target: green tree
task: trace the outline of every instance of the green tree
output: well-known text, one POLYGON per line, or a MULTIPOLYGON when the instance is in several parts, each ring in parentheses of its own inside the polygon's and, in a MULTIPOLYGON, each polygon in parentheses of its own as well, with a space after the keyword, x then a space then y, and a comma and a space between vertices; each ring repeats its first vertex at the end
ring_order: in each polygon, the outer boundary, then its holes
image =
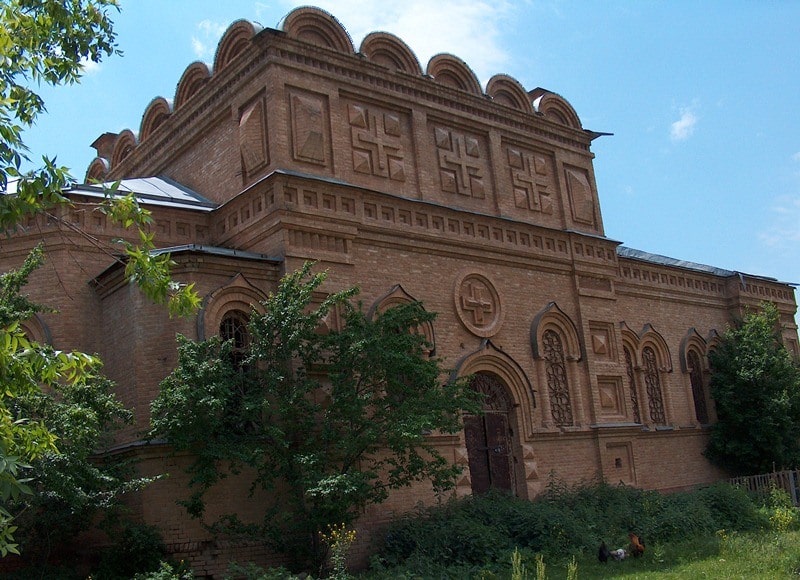
POLYGON ((442 456, 431 442, 430 433, 456 433, 460 428, 460 410, 477 411, 476 395, 464 380, 445 381, 440 360, 433 356, 423 334, 415 330, 434 318, 417 302, 391 308, 371 319, 351 302, 355 289, 334 293, 316 305, 312 298, 325 279, 325 274, 310 274, 310 263, 300 270, 283 277, 276 292, 263 302, 263 313, 251 311, 249 351, 244 359, 232 355, 233 344, 215 337, 200 343, 179 337, 179 367, 161 383, 161 392, 152 405, 152 436, 166 438, 176 451, 191 451, 194 458, 190 468, 192 493, 184 504, 194 517, 204 516, 206 492, 227 475, 246 473, 254 490, 266 490, 271 502, 263 523, 245 526, 237 514, 229 514, 211 526, 218 531, 237 532, 265 539, 276 549, 295 558, 295 564, 319 563, 324 551, 319 534, 332 525, 351 524, 364 506, 385 501, 390 491, 427 479, 437 492, 451 488, 459 469, 442 456), (327 316, 334 312, 344 321, 340 330, 320 331, 327 316))
POLYGON ((18 553, 18 541, 28 548, 28 557, 46 560, 52 545, 73 539, 94 520, 102 509, 104 516, 111 516, 123 493, 140 488, 151 480, 133 477, 122 460, 96 458, 95 453, 110 441, 116 428, 132 421, 132 415, 113 395, 111 382, 101 374, 101 360, 80 352, 60 352, 26 337, 19 323, 44 310, 20 293, 29 275, 43 261, 43 250, 37 246, 20 269, 0 275, 0 384, 3 388, 0 409, 0 453, 3 469, 0 473, 0 510, 4 525, 0 553, 18 553))
MULTIPOLYGON (((39 168, 23 171, 23 165, 32 163, 22 135, 46 109, 35 88, 45 85, 56 86, 78 82, 85 62, 97 62, 118 52, 110 12, 118 8, 116 0, 5 0, 0 3, 0 232, 10 235, 27 215, 51 212, 55 207, 71 203, 62 193, 72 180, 66 168, 58 166, 54 159, 43 157, 39 168)), ((97 419, 104 429, 110 420, 124 419, 124 412, 107 398, 108 384, 98 377, 99 360, 81 352, 58 352, 28 340, 20 324, 39 310, 19 293, 29 273, 42 259, 41 249, 36 249, 20 269, 3 275, 0 302, 0 556, 17 550, 11 511, 30 498, 35 488, 42 489, 44 472, 33 465, 53 464, 57 453, 67 451, 85 456, 86 448, 78 452, 77 439, 86 445, 94 439, 96 423, 85 422, 85 432, 65 431, 64 419, 68 414, 97 413, 105 406, 104 419, 97 419)), ((123 242, 126 255, 126 273, 154 302, 167 304, 171 315, 193 312, 200 302, 191 285, 176 284, 170 277, 170 255, 155 253, 148 212, 131 196, 117 196, 115 187, 110 187, 106 202, 98 209, 134 231, 131 241, 123 242)))
POLYGON ((711 395, 715 402, 718 421, 712 428, 710 441, 705 453, 712 462, 736 475, 746 475, 769 472, 776 468, 794 468, 800 464, 800 368, 783 345, 780 334, 779 312, 773 303, 764 303, 758 311, 749 312, 739 324, 727 330, 718 345, 708 354, 711 370, 711 395))

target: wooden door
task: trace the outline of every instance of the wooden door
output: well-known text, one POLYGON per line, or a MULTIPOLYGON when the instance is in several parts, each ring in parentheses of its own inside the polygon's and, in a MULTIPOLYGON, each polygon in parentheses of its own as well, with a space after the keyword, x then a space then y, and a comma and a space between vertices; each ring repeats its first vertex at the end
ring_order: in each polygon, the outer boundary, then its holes
POLYGON ((473 494, 485 493, 490 489, 512 491, 511 456, 511 441, 509 436, 508 415, 504 413, 488 412, 481 416, 469 416, 464 418, 466 444, 468 453, 469 467, 473 494))

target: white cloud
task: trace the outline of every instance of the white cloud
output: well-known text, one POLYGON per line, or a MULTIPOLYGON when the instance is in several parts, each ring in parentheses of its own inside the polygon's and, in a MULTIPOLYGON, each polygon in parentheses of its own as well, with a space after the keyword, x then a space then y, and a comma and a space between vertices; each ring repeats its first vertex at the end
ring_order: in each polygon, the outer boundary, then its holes
POLYGON ((796 152, 792 157, 793 160, 796 161, 800 162, 800 152, 796 152))
POLYGON ((209 60, 214 56, 218 43, 228 26, 228 23, 218 23, 207 19, 197 23, 197 35, 193 36, 191 40, 193 50, 198 59, 205 60, 209 60))
MULTIPOLYGON (((510 57, 502 42, 503 21, 511 18, 515 9, 514 3, 509 0, 440 0, 433 2, 426 0, 409 0, 405 2, 388 2, 384 0, 316 0, 313 4, 333 14, 351 35, 356 51, 365 36, 374 31, 390 32, 405 42, 414 51, 424 71, 430 58, 439 53, 446 52, 457 56, 469 65, 483 84, 492 76, 506 71, 510 57)), ((308 5, 305 1, 290 1, 287 5, 295 6, 308 5)))
POLYGON ((768 232, 762 232, 760 239, 768 246, 779 249, 791 246, 796 249, 795 244, 800 243, 800 195, 783 195, 776 199, 770 209, 775 218, 768 232))
POLYGON ((91 60, 87 58, 82 58, 80 61, 80 66, 82 74, 93 74, 99 71, 101 67, 100 63, 91 60))
POLYGON ((671 140, 676 142, 685 140, 692 136, 696 125, 698 121, 698 117, 688 108, 682 108, 680 118, 671 124, 670 135, 671 140))

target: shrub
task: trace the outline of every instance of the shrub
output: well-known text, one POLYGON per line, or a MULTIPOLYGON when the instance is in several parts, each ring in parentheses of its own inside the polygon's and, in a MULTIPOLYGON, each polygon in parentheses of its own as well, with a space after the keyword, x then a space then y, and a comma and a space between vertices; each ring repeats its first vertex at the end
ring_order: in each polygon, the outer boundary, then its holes
POLYGON ((755 530, 764 527, 763 517, 759 513, 757 508, 748 492, 742 488, 724 483, 719 483, 700 490, 698 493, 711 512, 717 529, 731 529, 741 531, 755 530))
POLYGON ((399 564, 413 557, 443 564, 480 564, 487 561, 493 561, 511 547, 507 534, 503 533, 502 526, 496 526, 494 521, 486 522, 487 513, 479 507, 474 510, 473 501, 468 498, 451 502, 441 508, 431 508, 411 516, 403 518, 391 526, 387 531, 381 556, 384 561, 391 565, 399 564))
POLYGON ((120 535, 117 543, 103 552, 101 562, 95 577, 104 579, 131 578, 138 573, 158 572, 162 567, 162 562, 167 558, 167 551, 159 532, 154 526, 132 524, 125 527, 120 535))
MULTIPOLYGON (((755 530, 770 524, 745 492, 727 484, 717 484, 698 491, 665 495, 621 485, 615 486, 600 482, 570 487, 552 478, 545 494, 533 501, 522 500, 505 494, 493 493, 450 501, 443 506, 421 510, 397 521, 387 529, 383 545, 375 560, 377 567, 389 568, 400 577, 470 577, 479 571, 485 576, 496 571, 510 572, 508 562, 514 549, 519 548, 523 554, 542 554, 558 562, 567 562, 570 556, 594 554, 602 540, 610 546, 627 546, 629 532, 635 532, 652 546, 656 543, 686 539, 720 530, 739 531, 755 530), (456 564, 460 566, 458 575, 453 571, 456 564)), ((788 519, 782 515, 772 518, 781 525, 788 519)))

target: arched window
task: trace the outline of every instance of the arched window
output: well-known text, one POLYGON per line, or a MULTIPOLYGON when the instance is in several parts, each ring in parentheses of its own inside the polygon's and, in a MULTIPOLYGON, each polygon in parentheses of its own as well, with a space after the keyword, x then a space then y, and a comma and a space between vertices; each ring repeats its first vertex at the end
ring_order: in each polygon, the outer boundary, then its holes
POLYGON ((687 357, 691 385, 697 421, 702 424, 709 424, 709 417, 705 394, 705 388, 703 378, 703 373, 700 356, 696 350, 689 350, 687 357))
POLYGON ((545 360, 548 391, 550 399, 551 413, 556 426, 572 426, 574 422, 569 389, 565 364, 565 356, 563 342, 560 336, 554 330, 548 329, 543 334, 543 356, 545 360))
POLYGON ((644 369, 644 377, 649 406, 650 418, 656 425, 666 425, 666 420, 662 392, 656 354, 653 348, 649 346, 645 346, 642 351, 642 358, 644 369))
POLYGON ((639 406, 637 389, 633 358, 632 352, 627 346, 623 346, 623 350, 625 359, 626 369, 629 385, 629 396, 633 415, 634 423, 641 423, 641 418, 639 406))
POLYGON ((244 361, 247 356, 250 343, 250 339, 248 327, 249 319, 248 315, 244 312, 240 310, 230 310, 224 315, 220 324, 219 335, 222 341, 232 341, 231 360, 235 367, 239 368, 243 368, 244 361))

